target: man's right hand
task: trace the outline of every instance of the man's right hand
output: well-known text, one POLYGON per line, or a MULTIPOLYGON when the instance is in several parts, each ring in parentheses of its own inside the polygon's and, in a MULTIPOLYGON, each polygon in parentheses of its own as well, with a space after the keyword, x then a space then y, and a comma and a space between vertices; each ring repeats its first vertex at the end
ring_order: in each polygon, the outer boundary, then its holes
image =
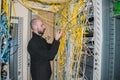
POLYGON ((59 40, 60 39, 62 35, 62 31, 60 30, 58 30, 55 35, 55 40, 59 40))

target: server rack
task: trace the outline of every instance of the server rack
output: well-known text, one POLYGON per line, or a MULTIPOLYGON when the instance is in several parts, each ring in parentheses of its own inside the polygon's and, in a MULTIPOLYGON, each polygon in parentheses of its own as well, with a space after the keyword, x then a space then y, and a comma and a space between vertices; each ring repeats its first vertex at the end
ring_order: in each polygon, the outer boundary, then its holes
POLYGON ((14 55, 10 56, 9 65, 10 65, 9 70, 10 74, 9 78, 10 76, 10 80, 22 80, 23 74, 22 75, 23 71, 23 58, 22 60, 23 54, 23 50, 22 49, 23 43, 22 39, 23 41, 23 35, 22 28, 23 24, 22 26, 23 22, 23 18, 21 17, 11 17, 11 24, 13 25, 14 29, 14 40, 15 40, 17 45, 15 45, 17 46, 12 49, 12 51, 11 55, 14 51, 14 55))
POLYGON ((94 0, 94 10, 95 20, 94 24, 95 28, 94 31, 95 29, 95 45, 94 54, 95 52, 94 57, 94 69, 93 80, 120 80, 119 74, 120 70, 119 71, 120 67, 118 60, 119 61, 120 59, 117 57, 120 56, 118 48, 120 43, 119 40, 120 42, 120 37, 118 37, 119 32, 119 28, 118 27, 120 24, 120 23, 118 23, 119 20, 114 18, 113 15, 113 0, 98 0, 96 1, 94 0))

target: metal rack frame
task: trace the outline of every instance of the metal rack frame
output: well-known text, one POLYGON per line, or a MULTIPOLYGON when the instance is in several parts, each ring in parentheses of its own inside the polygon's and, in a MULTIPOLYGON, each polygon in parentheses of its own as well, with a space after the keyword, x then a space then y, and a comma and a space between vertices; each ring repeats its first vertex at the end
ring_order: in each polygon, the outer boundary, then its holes
MULTIPOLYGON (((0 58, 0 80, 1 80, 1 58, 0 58)), ((0 0, 0 20, 1 20, 1 0, 0 0)), ((1 46, 0 46, 0 55, 1 55, 1 46)), ((1 43, 1 42, 0 43, 1 43)), ((0 44, 1 45, 1 44, 0 44)))

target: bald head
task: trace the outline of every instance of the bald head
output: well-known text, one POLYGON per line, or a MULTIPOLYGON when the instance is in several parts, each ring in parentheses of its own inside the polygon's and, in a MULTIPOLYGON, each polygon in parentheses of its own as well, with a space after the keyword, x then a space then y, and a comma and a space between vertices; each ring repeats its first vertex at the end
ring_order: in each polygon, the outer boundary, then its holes
POLYGON ((42 22, 39 18, 36 18, 32 19, 30 23, 31 29, 35 29, 34 28, 37 24, 38 21, 42 22))
POLYGON ((31 20, 30 24, 31 28, 33 31, 34 32, 37 34, 42 35, 44 34, 42 33, 44 33, 46 28, 45 27, 41 19, 37 18, 35 18, 31 20))

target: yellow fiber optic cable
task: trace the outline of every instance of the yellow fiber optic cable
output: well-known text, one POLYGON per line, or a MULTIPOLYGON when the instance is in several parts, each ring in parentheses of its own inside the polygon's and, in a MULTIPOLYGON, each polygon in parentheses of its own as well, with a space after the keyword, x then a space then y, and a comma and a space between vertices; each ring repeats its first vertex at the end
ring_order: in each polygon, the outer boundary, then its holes
MULTIPOLYGON (((69 7, 68 9, 67 7, 62 10, 61 14, 58 15, 61 15, 60 20, 56 20, 58 21, 63 24, 61 26, 60 24, 60 29, 64 30, 66 32, 62 34, 66 36, 66 33, 69 33, 71 44, 72 48, 71 47, 71 51, 70 53, 66 53, 65 48, 66 40, 69 39, 69 38, 65 37, 62 38, 60 42, 63 43, 64 41, 64 45, 60 44, 60 47, 58 53, 58 74, 57 72, 58 76, 58 80, 68 79, 66 80, 68 80, 72 78, 73 70, 75 59, 75 55, 79 56, 78 57, 77 62, 79 63, 77 64, 80 64, 80 59, 82 58, 78 58, 80 57, 80 55, 82 48, 82 35, 83 35, 82 31, 82 27, 84 19, 84 16, 82 16, 80 17, 80 21, 81 21, 79 25, 77 25, 77 16, 82 10, 83 9, 79 7, 82 7, 83 3, 81 2, 80 2, 76 4, 76 8, 74 5, 74 7, 76 10, 72 12, 70 13, 72 14, 68 14, 69 7), (66 74, 65 78, 63 78, 64 72, 62 71, 65 71, 65 67, 63 70, 64 65, 66 65, 66 63, 68 67, 69 65, 69 72, 67 72, 67 76, 66 74), (66 62, 66 60, 70 59, 68 58, 70 57, 65 58, 65 54, 67 57, 67 54, 70 54, 71 58, 68 65, 66 62), (73 16, 69 16, 73 14, 74 14, 73 16), (77 5, 80 4, 82 5, 77 5), (74 21, 73 23, 71 22, 74 21), (79 11, 76 11, 77 10, 79 11)), ((79 66, 81 65, 78 65, 77 65, 77 77, 80 77, 78 76, 80 68, 79 66)), ((73 2, 72 3, 73 5, 73 2)), ((69 4, 70 6, 70 3, 69 4)))
MULTIPOLYGON (((17 0, 27 8, 36 13, 37 11, 31 8, 26 2, 26 1, 21 0, 17 0)), ((38 14, 39 17, 47 22, 47 21, 52 23, 52 21, 46 18, 45 18, 38 14)))
POLYGON ((51 5, 59 5, 67 3, 69 0, 48 0, 50 1, 44 0, 28 0, 31 1, 38 2, 38 3, 51 5))
POLYGON ((12 15, 16 16, 14 4, 12 0, 10 0, 11 4, 11 15, 14 16, 12 15))
POLYGON ((9 13, 10 9, 9 11, 10 7, 9 6, 10 4, 8 0, 2 0, 3 4, 2 2, 3 5, 2 6, 3 10, 6 15, 8 27, 9 30, 10 27, 10 11, 9 13))

